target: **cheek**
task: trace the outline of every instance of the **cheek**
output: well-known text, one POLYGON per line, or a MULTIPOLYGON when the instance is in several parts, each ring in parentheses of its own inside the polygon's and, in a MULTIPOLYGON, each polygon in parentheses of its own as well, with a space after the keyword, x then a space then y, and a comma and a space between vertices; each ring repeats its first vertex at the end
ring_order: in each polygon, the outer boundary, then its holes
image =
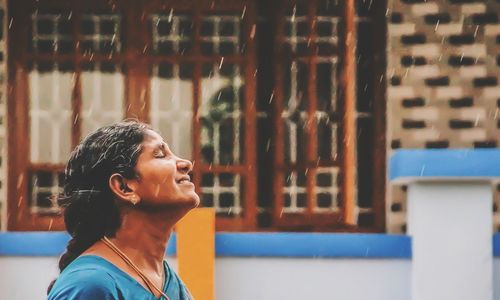
POLYGON ((140 188, 142 194, 147 196, 145 197, 156 197, 160 195, 164 195, 170 193, 176 189, 175 174, 175 167, 170 164, 163 162, 153 162, 147 165, 142 165, 144 167, 138 170, 142 181, 140 188))
POLYGON ((152 163, 148 167, 144 169, 142 173, 143 179, 151 183, 163 185, 164 184, 168 184, 171 182, 175 182, 175 167, 170 164, 166 163, 158 163, 154 164, 152 163))

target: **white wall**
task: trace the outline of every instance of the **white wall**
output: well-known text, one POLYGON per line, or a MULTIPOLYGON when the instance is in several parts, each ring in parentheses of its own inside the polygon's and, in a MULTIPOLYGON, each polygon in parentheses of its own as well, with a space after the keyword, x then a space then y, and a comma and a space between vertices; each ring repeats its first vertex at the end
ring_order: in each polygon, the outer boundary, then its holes
MULTIPOLYGON (((261 300, 274 299, 300 300, 309 299, 320 300, 324 299, 347 300, 410 300, 411 268, 411 260, 379 259, 299 259, 277 258, 216 258, 216 290, 217 300, 261 300)), ((29 300, 45 299, 45 290, 51 280, 57 276, 57 257, 0 257, 0 300, 29 300)), ((493 275, 494 287, 494 300, 500 300, 500 258, 495 258, 493 275)), ((175 269, 176 265, 175 258, 168 258, 170 263, 175 269)))
POLYGON ((493 261, 493 292, 494 296, 493 299, 496 300, 500 300, 500 257, 495 257, 493 261))
POLYGON ((272 299, 303 300, 307 299, 322 300, 330 299, 341 300, 397 300, 410 299, 410 288, 411 260, 321 259, 256 258, 219 258, 216 262, 216 300, 247 300, 272 299))
MULTIPOLYGON (((256 300, 274 299, 301 300, 308 299, 363 300, 367 299, 376 300, 397 300, 410 299, 410 272, 411 264, 410 260, 344 259, 300 259, 278 258, 216 258, 216 300, 256 300)), ((18 300, 33 299, 45 299, 46 288, 50 281, 57 276, 57 257, 0 257, 0 299, 18 300)), ((175 258, 169 258, 171 265, 176 266, 175 258)))

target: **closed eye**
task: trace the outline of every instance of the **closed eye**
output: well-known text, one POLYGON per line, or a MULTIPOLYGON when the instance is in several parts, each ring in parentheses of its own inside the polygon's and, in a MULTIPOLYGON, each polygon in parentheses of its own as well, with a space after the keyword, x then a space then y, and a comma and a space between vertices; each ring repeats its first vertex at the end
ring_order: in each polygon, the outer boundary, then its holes
POLYGON ((155 158, 165 158, 168 156, 174 155, 173 154, 165 143, 161 143, 157 148, 153 155, 154 155, 155 158))
POLYGON ((154 153, 154 158, 165 158, 166 156, 165 152, 161 151, 157 151, 159 152, 154 153))

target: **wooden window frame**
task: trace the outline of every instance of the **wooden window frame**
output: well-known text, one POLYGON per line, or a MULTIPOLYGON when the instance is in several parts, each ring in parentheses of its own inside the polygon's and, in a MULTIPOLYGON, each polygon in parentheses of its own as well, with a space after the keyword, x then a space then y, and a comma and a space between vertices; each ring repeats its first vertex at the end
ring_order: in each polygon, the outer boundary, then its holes
MULTIPOLYGON (((385 70, 386 66, 385 55, 385 43, 376 43, 373 61, 373 112, 374 129, 373 152, 369 154, 374 166, 371 173, 372 195, 372 207, 362 209, 374 215, 373 225, 367 228, 358 226, 356 218, 357 214, 356 188, 357 164, 357 124, 356 61, 357 23, 356 0, 341 1, 341 29, 339 33, 337 56, 341 71, 337 73, 340 95, 337 100, 343 122, 339 122, 339 131, 338 140, 345 141, 338 145, 338 163, 318 164, 316 155, 317 131, 314 113, 316 109, 316 83, 314 78, 316 71, 316 47, 314 25, 318 0, 281 0, 274 26, 278 29, 275 40, 274 71, 275 76, 274 93, 273 137, 274 145, 274 167, 272 223, 275 229, 283 230, 314 231, 358 231, 383 232, 385 228, 385 182, 386 178, 385 165, 386 156, 385 125, 385 70), (308 75, 307 90, 309 106, 307 111, 309 124, 307 128, 308 142, 306 152, 306 162, 301 164, 285 164, 284 159, 285 146, 283 124, 279 115, 284 106, 284 75, 281 68, 286 65, 283 45, 285 40, 283 32, 285 16, 284 11, 287 7, 303 3, 307 9, 310 44, 307 56, 295 55, 291 59, 305 58, 308 65, 308 75), (320 166, 340 166, 340 182, 341 202, 338 212, 318 213, 313 212, 314 205, 315 171, 320 166), (308 170, 306 187, 307 201, 305 212, 295 213, 284 213, 283 183, 286 172, 297 171, 301 169, 308 170)), ((386 1, 379 1, 374 5, 373 16, 376 20, 385 20, 386 1)), ((375 30, 385 35, 387 30, 385 22, 374 22, 375 30)))
MULTIPOLYGON (((72 130, 72 149, 76 146, 81 137, 81 122, 79 115, 82 104, 81 94, 80 61, 109 61, 126 66, 125 79, 125 99, 126 117, 149 122, 149 106, 150 68, 154 63, 167 62, 181 63, 185 62, 194 63, 193 88, 193 116, 197 115, 200 100, 201 70, 202 63, 219 63, 223 57, 217 55, 210 57, 200 55, 200 36, 198 28, 203 13, 214 13, 241 12, 244 6, 249 20, 255 16, 253 2, 221 1, 214 3, 199 0, 191 1, 149 1, 141 7, 140 2, 129 0, 107 3, 98 0, 86 1, 84 5, 76 1, 61 2, 63 1, 46 0, 35 3, 31 1, 9 1, 9 11, 12 22, 9 38, 9 83, 9 153, 17 153, 9 160, 8 215, 8 230, 64 230, 62 219, 55 215, 34 214, 30 212, 27 178, 30 170, 62 171, 65 166, 50 164, 30 164, 29 159, 29 138, 18 140, 18 137, 29 137, 29 113, 28 74, 27 61, 45 60, 53 62, 68 60, 75 62, 75 84, 72 95, 73 120, 75 120, 72 130), (153 12, 168 12, 167 8, 194 13, 194 45, 193 54, 189 55, 156 56, 150 53, 142 55, 149 44, 148 21, 144 18, 153 12), (28 52, 29 25, 33 11, 44 7, 57 10, 72 11, 75 19, 73 33, 75 44, 74 53, 69 55, 33 54, 28 52), (88 11, 97 12, 104 11, 123 12, 122 35, 127 37, 127 45, 124 51, 110 58, 105 55, 94 55, 90 58, 80 52, 78 41, 82 40, 77 28, 81 14, 88 11)), ((250 149, 245 150, 244 161, 238 165, 213 166, 202 162, 200 148, 200 139, 201 125, 197 117, 192 119, 193 135, 194 182, 198 193, 200 193, 201 174, 206 173, 216 174, 226 172, 240 174, 245 182, 244 209, 243 215, 230 218, 218 217, 217 222, 217 230, 251 230, 255 228, 256 201, 255 152, 250 149)), ((245 145, 255 145, 255 106, 253 105, 255 96, 255 81, 253 77, 255 70, 254 45, 253 38, 248 37, 252 34, 252 25, 248 21, 244 23, 247 42, 245 54, 224 57, 224 62, 242 64, 244 68, 246 102, 251 104, 244 107, 245 145)))
MULTIPOLYGON (((10 0, 9 5, 9 19, 11 23, 8 44, 9 51, 8 72, 8 151, 9 155, 8 174, 8 230, 64 230, 62 218, 54 215, 34 214, 30 212, 28 189, 28 172, 32 169, 51 171, 62 171, 63 165, 41 164, 29 164, 29 122, 28 61, 38 59, 51 61, 72 60, 75 64, 75 85, 73 89, 72 102, 74 124, 72 130, 72 147, 76 146, 81 137, 81 121, 78 116, 82 105, 81 93, 80 62, 90 59, 80 53, 77 42, 73 54, 57 56, 30 54, 28 48, 29 25, 33 11, 43 6, 74 11, 76 18, 88 8, 92 8, 92 12, 102 10, 123 11, 122 35, 127 37, 125 50, 110 60, 126 66, 125 79, 125 116, 149 122, 150 67, 159 62, 193 63, 193 116, 197 115, 201 94, 202 63, 219 62, 223 56, 203 56, 200 51, 200 22, 204 13, 214 13, 241 12, 243 8, 249 20, 257 20, 256 1, 249 0, 233 1, 229 0, 213 1, 193 0, 180 2, 172 0, 151 0, 144 4, 133 0, 126 0, 107 3, 97 0, 90 0, 82 4, 78 1, 34 0, 10 0), (142 55, 150 42, 146 17, 151 12, 165 11, 171 8, 180 11, 191 11, 194 19, 193 54, 186 56, 176 55, 168 56, 142 55)), ((304 226, 314 231, 323 230, 383 231, 385 224, 385 99, 384 79, 385 67, 385 43, 380 43, 376 60, 375 78, 383 78, 382 85, 375 84, 374 96, 376 100, 374 111, 376 137, 374 147, 373 162, 378 175, 373 177, 373 209, 375 216, 375 227, 363 230, 355 226, 355 121, 354 117, 355 97, 355 63, 354 44, 356 32, 354 22, 354 0, 346 0, 343 5, 345 29, 339 41, 350 36, 350 41, 343 50, 342 71, 340 83, 344 92, 341 107, 347 119, 339 127, 340 131, 339 140, 352 139, 351 147, 339 147, 339 163, 343 170, 341 191, 344 196, 340 213, 312 214, 312 201, 308 201, 307 213, 283 218, 282 213, 281 184, 286 166, 282 163, 284 146, 282 142, 283 132, 278 118, 274 117, 274 167, 277 171, 272 186, 272 229, 287 230, 304 226)), ((244 25, 246 50, 243 55, 224 56, 224 62, 241 64, 244 68, 246 104, 244 109, 245 143, 246 147, 244 161, 239 165, 227 165, 214 166, 202 162, 200 143, 201 124, 198 118, 192 118, 193 137, 194 182, 198 193, 201 193, 201 176, 205 173, 219 174, 228 172, 242 175, 245 181, 244 212, 240 217, 217 216, 217 230, 242 231, 260 230, 257 224, 257 174, 256 127, 256 78, 257 64, 255 35, 255 25, 248 21, 244 25)), ((308 164, 317 163, 314 157, 316 129, 312 126, 308 129, 313 138, 308 147, 308 164)), ((283 104, 283 91, 278 88, 274 92, 276 110, 283 104)), ((312 76, 308 76, 309 95, 314 95, 315 83, 312 76)), ((283 73, 275 67, 276 86, 283 82, 283 73)), ((310 23, 314 20, 314 1, 310 1, 308 12, 310 23)), ((76 19, 73 32, 75 41, 82 40, 76 28, 79 23, 76 19)), ((93 55, 93 61, 111 61, 105 56, 93 55)), ((314 187, 314 180, 307 180, 308 196, 314 187)), ((376 13, 382 17, 385 13, 385 1, 383 3, 376 13)), ((310 117, 315 110, 315 100, 313 96, 309 109, 310 117)), ((277 51, 274 60, 275 64, 282 62, 282 55, 277 51)), ((309 60, 310 74, 314 73, 315 64, 314 59, 309 60)), ((376 26, 385 34, 386 24, 382 22, 376 26)), ((283 22, 283 18, 276 18, 276 22, 283 22)), ((277 50, 282 45, 274 45, 277 50)))

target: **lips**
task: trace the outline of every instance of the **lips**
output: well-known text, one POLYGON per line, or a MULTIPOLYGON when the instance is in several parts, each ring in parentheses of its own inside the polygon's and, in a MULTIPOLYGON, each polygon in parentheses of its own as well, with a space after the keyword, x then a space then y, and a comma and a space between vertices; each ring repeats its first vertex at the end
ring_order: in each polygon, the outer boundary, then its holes
POLYGON ((182 177, 176 180, 176 181, 178 184, 191 183, 190 177, 188 176, 182 176, 182 177))

